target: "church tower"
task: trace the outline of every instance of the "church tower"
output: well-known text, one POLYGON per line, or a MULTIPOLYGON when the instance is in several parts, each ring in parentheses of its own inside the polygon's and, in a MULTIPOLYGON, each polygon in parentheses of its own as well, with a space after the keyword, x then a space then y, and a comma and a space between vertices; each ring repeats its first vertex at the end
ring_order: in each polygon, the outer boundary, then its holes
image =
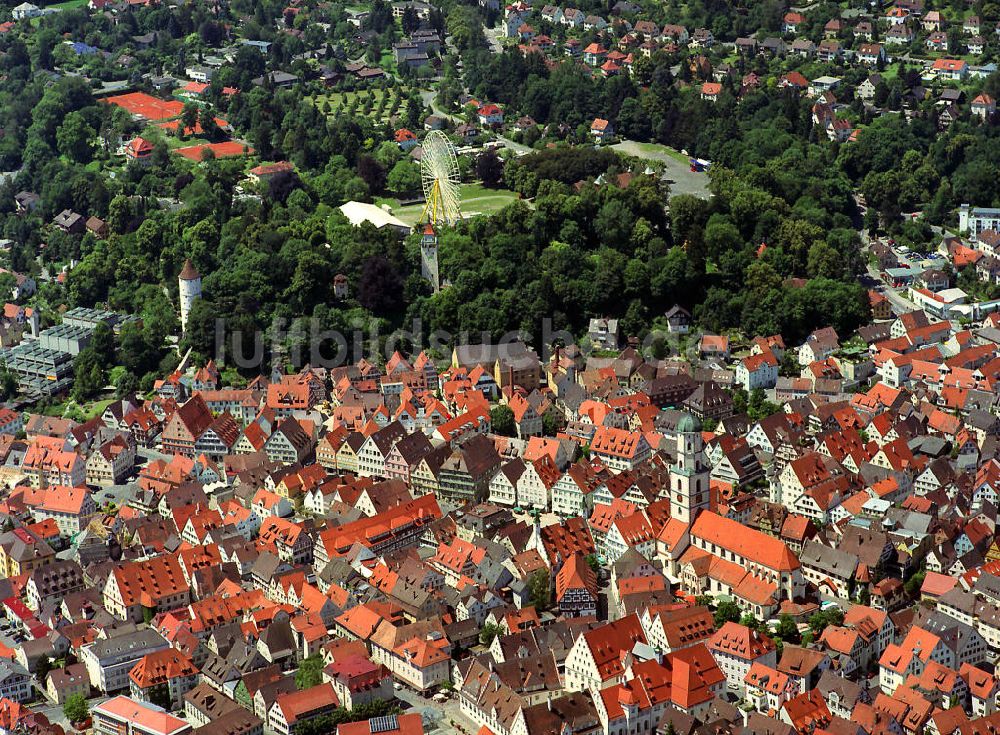
POLYGON ((678 422, 676 430, 677 438, 676 461, 670 468, 670 483, 671 517, 686 523, 691 523, 700 510, 709 508, 709 500, 710 470, 704 460, 700 421, 690 414, 684 414, 678 422))
POLYGON ((179 277, 179 293, 181 328, 183 334, 185 330, 188 318, 194 301, 201 297, 201 276, 190 260, 186 259, 179 277))
POLYGON ((440 290, 440 285, 438 265, 438 244, 436 232, 431 224, 426 224, 423 228, 421 240, 421 262, 422 276, 430 282, 435 294, 440 290))

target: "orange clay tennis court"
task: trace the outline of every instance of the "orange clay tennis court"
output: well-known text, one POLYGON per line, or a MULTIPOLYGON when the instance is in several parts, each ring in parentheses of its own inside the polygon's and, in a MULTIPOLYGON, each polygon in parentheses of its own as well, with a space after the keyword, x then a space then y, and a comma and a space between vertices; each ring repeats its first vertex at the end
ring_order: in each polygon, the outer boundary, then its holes
MULTIPOLYGON (((163 122, 156 123, 156 126, 160 128, 176 134, 180 134, 179 132, 182 124, 180 120, 172 120, 163 122)), ((185 128, 184 135, 201 135, 204 131, 199 121, 195 123, 194 128, 185 128)), ((216 124, 220 129, 224 129, 228 128, 228 122, 221 118, 214 118, 216 124)))
POLYGON ((198 145, 175 149, 174 152, 192 161, 201 162, 204 158, 204 151, 211 150, 214 154, 216 158, 221 158, 230 157, 253 153, 253 148, 245 143, 237 141, 228 141, 224 142, 198 145))
POLYGON ((177 117, 182 113, 184 105, 178 100, 163 100, 141 92, 135 92, 106 98, 107 103, 119 106, 135 116, 139 116, 150 121, 159 121, 177 117))

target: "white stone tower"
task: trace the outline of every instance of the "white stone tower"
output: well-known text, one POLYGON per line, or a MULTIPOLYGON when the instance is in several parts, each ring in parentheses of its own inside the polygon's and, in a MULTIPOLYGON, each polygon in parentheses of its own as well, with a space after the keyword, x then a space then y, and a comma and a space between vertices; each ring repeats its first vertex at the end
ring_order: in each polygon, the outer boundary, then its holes
POLYGON ((430 282, 435 294, 440 290, 440 285, 438 265, 438 244, 436 232, 431 224, 426 224, 423 228, 421 240, 421 262, 422 276, 430 282))
POLYGON ((338 274, 334 277, 333 286, 334 297, 339 300, 347 299, 348 294, 348 280, 346 275, 342 274, 338 274))
POLYGON ((186 259, 179 277, 179 291, 180 313, 182 333, 185 329, 192 306, 195 300, 201 297, 201 276, 190 260, 186 259))
POLYGON ((677 436, 676 462, 670 467, 670 484, 671 516, 689 524, 700 510, 710 508, 710 470, 704 460, 700 421, 690 414, 684 414, 678 422, 676 430, 677 436))

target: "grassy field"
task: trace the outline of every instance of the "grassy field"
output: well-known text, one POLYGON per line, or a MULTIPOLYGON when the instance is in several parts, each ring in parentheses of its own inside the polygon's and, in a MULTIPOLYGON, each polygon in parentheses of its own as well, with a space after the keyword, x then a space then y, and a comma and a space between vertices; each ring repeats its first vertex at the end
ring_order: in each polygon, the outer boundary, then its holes
POLYGON ((685 165, 689 165, 689 157, 670 147, 661 144, 653 143, 640 142, 632 144, 644 153, 655 155, 665 155, 670 157, 685 165))
MULTIPOLYGON (((496 212, 517 199, 517 195, 512 191, 505 189, 487 189, 481 183, 462 184, 461 196, 463 216, 471 216, 496 212)), ((392 209, 392 214, 408 224, 412 225, 418 223, 423 207, 422 203, 399 206, 397 200, 386 200, 392 209)))
MULTIPOLYGON (((88 4, 89 0, 65 0, 62 2, 55 3, 40 7, 51 8, 59 10, 64 10, 84 7, 88 4)), ((40 16, 29 19, 29 24, 33 27, 38 27, 41 21, 41 17, 40 16)))

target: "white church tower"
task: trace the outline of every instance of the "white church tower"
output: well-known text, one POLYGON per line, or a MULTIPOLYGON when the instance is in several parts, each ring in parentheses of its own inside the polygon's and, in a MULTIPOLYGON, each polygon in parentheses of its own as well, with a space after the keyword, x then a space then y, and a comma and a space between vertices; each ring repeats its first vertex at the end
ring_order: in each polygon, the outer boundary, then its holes
POLYGON ((182 334, 186 327, 187 321, 194 301, 201 297, 201 276, 190 260, 186 259, 179 277, 179 293, 181 326, 182 334))
POLYGON ((676 461, 670 468, 670 483, 671 517, 676 518, 686 523, 691 523, 700 510, 710 508, 710 470, 704 460, 700 422, 692 415, 685 413, 679 420, 676 428, 677 440, 676 461))

